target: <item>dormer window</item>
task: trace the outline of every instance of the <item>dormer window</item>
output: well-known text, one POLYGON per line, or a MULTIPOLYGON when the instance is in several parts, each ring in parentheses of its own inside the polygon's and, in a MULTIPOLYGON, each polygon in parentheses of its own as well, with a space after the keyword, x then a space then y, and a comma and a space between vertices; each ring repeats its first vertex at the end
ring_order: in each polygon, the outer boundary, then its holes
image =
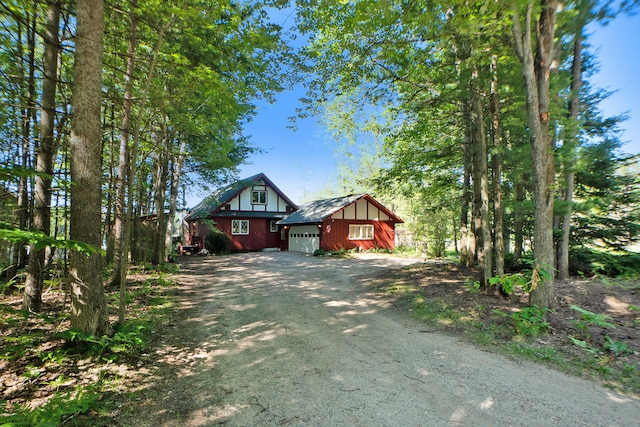
POLYGON ((262 190, 253 190, 252 193, 252 204, 256 204, 263 205, 267 203, 266 199, 267 195, 266 191, 262 190))

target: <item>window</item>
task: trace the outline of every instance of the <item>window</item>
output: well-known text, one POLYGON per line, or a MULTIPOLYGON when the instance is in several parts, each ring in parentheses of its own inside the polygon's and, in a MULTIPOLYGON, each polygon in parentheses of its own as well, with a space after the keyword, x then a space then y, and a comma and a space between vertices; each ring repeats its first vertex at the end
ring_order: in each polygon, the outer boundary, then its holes
POLYGON ((278 220, 271 220, 270 223, 270 232, 277 232, 278 230, 278 226, 276 225, 277 221, 278 220))
POLYGON ((252 204, 262 204, 262 205, 266 204, 267 193, 263 190, 256 190, 252 191, 252 204))
POLYGON ((374 230, 373 225, 363 224, 349 224, 349 240, 374 240, 374 230))
POLYGON ((232 234, 235 235, 248 235, 249 233, 249 221, 247 220, 232 220, 231 229, 232 234))

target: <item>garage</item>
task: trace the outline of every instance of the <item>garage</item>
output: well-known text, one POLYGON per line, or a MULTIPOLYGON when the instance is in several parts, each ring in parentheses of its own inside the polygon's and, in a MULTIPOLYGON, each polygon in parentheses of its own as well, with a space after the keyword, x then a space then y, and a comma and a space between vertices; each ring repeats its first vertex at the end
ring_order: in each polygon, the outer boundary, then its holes
POLYGON ((292 251, 308 253, 312 253, 320 248, 319 226, 315 225, 303 225, 299 226, 292 226, 289 230, 289 250, 292 251))

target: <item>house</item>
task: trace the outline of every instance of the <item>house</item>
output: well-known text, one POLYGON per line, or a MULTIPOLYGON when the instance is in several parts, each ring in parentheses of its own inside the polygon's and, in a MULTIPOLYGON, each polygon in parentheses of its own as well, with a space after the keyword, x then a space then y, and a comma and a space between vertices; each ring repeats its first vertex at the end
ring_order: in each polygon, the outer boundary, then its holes
POLYGON ((272 183, 264 174, 261 173, 236 182, 215 192, 192 209, 185 219, 188 224, 188 245, 204 248, 204 239, 209 232, 210 227, 214 226, 228 235, 231 240, 231 251, 248 251, 261 250, 269 248, 286 250, 286 238, 275 223, 299 208, 272 183))
POLYGON ((284 227, 288 240, 288 250, 311 253, 319 249, 326 251, 334 251, 342 249, 355 249, 366 250, 374 248, 395 249, 395 224, 404 222, 402 220, 368 194, 360 194, 309 202, 277 223, 277 225, 284 227))
POLYGON ((395 224, 404 222, 367 193, 310 202, 299 208, 270 181, 265 175, 261 173, 234 183, 215 192, 200 203, 185 217, 188 227, 187 247, 198 250, 204 247, 204 239, 213 225, 230 237, 232 251, 251 251, 269 249, 312 253, 316 250, 334 251, 344 249, 357 249, 366 250, 374 248, 395 249, 395 224))

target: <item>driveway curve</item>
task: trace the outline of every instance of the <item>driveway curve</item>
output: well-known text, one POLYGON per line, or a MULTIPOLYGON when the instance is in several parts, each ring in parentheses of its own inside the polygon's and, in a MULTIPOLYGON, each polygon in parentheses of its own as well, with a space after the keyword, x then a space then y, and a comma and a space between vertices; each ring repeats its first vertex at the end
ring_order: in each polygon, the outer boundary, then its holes
POLYGON ((420 260, 365 254, 353 258, 315 257, 289 252, 184 258, 181 273, 175 277, 181 286, 181 319, 169 328, 150 374, 156 378, 145 392, 147 397, 120 420, 144 426, 274 426, 278 425, 341 426, 628 426, 640 423, 640 400, 607 390, 600 385, 527 362, 513 360, 478 349, 453 337, 425 330, 425 326, 401 313, 368 286, 371 279, 420 260))

